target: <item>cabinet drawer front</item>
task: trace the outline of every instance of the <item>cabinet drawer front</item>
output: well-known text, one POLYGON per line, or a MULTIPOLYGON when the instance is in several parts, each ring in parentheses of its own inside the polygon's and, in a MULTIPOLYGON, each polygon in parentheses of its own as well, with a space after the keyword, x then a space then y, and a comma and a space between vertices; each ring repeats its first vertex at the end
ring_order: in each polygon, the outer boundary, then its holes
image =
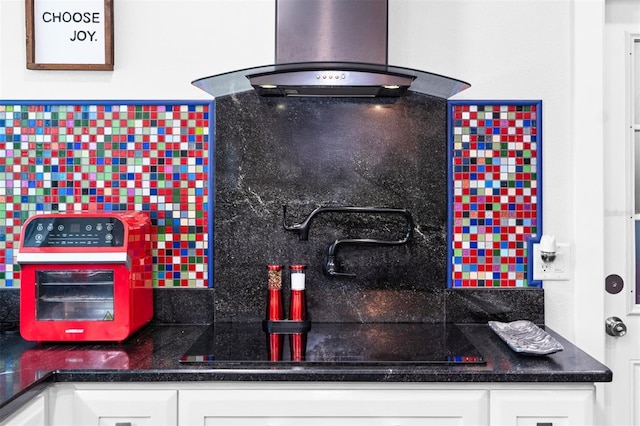
POLYGON ((469 421, 462 416, 432 417, 313 417, 235 417, 231 418, 227 417, 208 416, 197 421, 186 420, 181 418, 179 425, 189 426, 194 425, 203 426, 444 426, 477 425, 477 421, 469 421))
POLYGON ((502 426, 532 426, 543 425, 564 426, 584 426, 593 425, 595 396, 593 390, 495 390, 491 391, 490 411, 491 415, 491 425, 502 426))
POLYGON ((485 425, 488 421, 488 392, 484 390, 437 391, 433 390, 354 390, 332 389, 294 390, 279 389, 251 390, 181 390, 179 400, 179 425, 243 425, 298 426, 302 424, 311 426, 360 425, 382 426, 443 425, 485 425))
POLYGON ((131 423, 131 426, 175 426, 177 422, 177 390, 75 390, 74 395, 74 424, 79 426, 91 424, 103 426, 110 426, 120 423, 131 423))

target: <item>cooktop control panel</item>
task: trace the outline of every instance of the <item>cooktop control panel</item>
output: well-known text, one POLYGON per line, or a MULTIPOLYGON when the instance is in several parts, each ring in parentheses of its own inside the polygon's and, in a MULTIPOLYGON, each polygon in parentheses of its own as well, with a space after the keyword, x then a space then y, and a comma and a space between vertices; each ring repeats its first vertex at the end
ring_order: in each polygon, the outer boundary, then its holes
POLYGON ((23 247, 119 247, 123 246, 125 234, 123 223, 117 218, 102 217, 98 218, 74 217, 44 217, 35 219, 28 223, 24 233, 23 247))

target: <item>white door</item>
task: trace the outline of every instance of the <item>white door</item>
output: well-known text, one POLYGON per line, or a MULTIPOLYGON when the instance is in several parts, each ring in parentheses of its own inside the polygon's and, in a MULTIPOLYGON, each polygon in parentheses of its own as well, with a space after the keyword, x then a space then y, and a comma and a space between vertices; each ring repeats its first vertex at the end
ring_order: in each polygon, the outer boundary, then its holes
POLYGON ((627 328, 626 336, 606 336, 606 364, 613 370, 613 383, 604 385, 607 425, 640 426, 640 284, 640 226, 640 2, 624 0, 607 0, 604 48, 604 112, 605 264, 605 274, 609 278, 610 287, 604 297, 605 318, 618 317, 627 328))

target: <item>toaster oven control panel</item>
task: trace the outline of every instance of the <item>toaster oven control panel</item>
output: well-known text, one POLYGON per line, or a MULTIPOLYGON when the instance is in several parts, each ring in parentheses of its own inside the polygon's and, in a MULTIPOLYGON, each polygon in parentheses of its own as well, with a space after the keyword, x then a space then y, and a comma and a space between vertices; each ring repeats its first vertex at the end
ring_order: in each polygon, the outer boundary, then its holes
POLYGON ((23 235, 22 247, 29 247, 120 247, 124 245, 125 232, 123 224, 119 219, 106 217, 94 218, 70 217, 44 217, 35 219, 28 223, 23 235))

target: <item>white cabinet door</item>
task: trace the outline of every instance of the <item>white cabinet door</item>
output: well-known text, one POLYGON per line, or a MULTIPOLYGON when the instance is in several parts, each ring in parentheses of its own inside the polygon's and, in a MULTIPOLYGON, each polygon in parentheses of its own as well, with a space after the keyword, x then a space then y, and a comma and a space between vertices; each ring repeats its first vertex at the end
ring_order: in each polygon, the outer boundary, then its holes
POLYGON ((46 411, 46 398, 44 392, 35 397, 19 410, 0 424, 0 426, 47 426, 46 411))
POLYGON ((232 426, 236 425, 289 426, 428 426, 467 425, 480 426, 488 424, 488 392, 484 390, 445 390, 403 389, 345 389, 337 388, 290 389, 249 389, 179 390, 179 426, 232 426))
POLYGON ((119 423, 134 426, 177 426, 177 391, 156 389, 142 390, 91 390, 78 390, 74 392, 73 410, 74 424, 80 426, 88 425, 107 426, 114 426, 119 423))
POLYGON ((492 426, 535 426, 543 424, 549 426, 586 426, 594 424, 594 413, 595 393, 594 389, 558 390, 497 390, 491 391, 490 416, 492 426))

